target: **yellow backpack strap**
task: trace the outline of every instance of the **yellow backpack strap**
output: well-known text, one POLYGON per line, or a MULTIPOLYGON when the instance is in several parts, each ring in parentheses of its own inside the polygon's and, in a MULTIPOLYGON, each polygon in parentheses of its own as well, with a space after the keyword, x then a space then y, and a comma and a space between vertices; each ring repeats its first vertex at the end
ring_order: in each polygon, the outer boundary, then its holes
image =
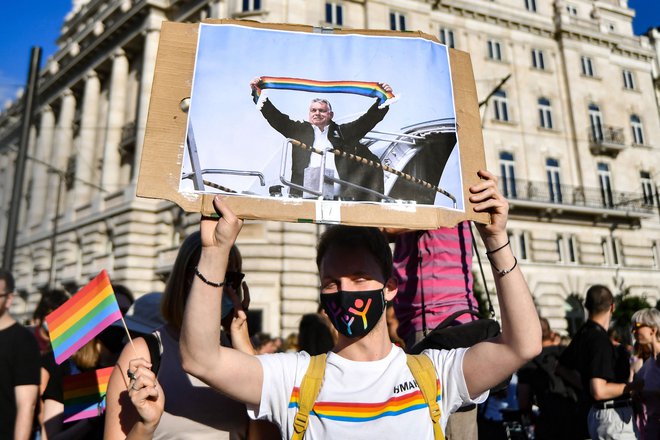
POLYGON ((437 376, 435 368, 431 359, 427 356, 423 354, 413 355, 407 354, 407 364, 414 378, 417 383, 426 403, 428 406, 433 425, 434 437, 437 440, 443 440, 445 439, 440 422, 441 411, 437 401, 437 376))
POLYGON ((325 371, 327 354, 320 354, 311 357, 309 366, 302 380, 299 390, 298 404, 299 408, 295 416, 293 425, 294 429, 292 440, 302 440, 308 426, 309 414, 312 410, 322 385, 325 371))

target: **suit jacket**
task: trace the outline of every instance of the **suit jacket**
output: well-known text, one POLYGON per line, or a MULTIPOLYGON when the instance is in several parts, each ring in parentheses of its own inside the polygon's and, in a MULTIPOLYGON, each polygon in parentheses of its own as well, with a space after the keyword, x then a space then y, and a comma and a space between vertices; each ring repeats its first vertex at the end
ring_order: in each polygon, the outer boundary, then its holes
MULTIPOLYGON (((333 148, 360 156, 378 163, 379 158, 363 145, 359 141, 383 119, 389 108, 379 109, 377 101, 368 109, 366 113, 354 121, 343 124, 336 124, 333 120, 328 127, 328 139, 333 148)), ((312 124, 306 121, 294 121, 277 109, 270 100, 266 99, 261 110, 264 117, 271 126, 287 138, 295 139, 309 146, 314 146, 314 132, 312 124)), ((384 179, 382 169, 377 169, 346 158, 335 156, 335 163, 340 179, 383 193, 384 189, 384 179)), ((311 155, 310 151, 294 147, 292 153, 292 182, 303 186, 304 169, 308 167, 311 155)), ((359 200, 377 200, 377 197, 363 191, 341 185, 340 196, 344 198, 359 200)), ((301 191, 293 189, 289 192, 293 195, 301 195, 301 191)))

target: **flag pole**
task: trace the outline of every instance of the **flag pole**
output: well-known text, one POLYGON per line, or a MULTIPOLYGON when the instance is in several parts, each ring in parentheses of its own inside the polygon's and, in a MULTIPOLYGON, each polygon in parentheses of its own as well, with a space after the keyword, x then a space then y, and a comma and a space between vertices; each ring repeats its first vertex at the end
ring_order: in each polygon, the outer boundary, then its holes
POLYGON ((125 322, 123 314, 121 316, 121 320, 124 328, 128 337, 130 344, 132 347, 136 358, 139 357, 133 341, 131 337, 130 333, 125 322))

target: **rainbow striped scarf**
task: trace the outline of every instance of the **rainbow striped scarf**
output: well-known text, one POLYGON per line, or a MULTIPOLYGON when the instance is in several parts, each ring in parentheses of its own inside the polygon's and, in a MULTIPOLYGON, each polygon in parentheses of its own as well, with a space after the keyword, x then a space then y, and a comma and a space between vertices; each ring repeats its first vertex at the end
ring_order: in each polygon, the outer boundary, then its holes
POLYGON ((383 87, 382 83, 375 82, 353 81, 320 81, 307 79, 283 77, 261 77, 258 87, 252 94, 255 104, 258 102, 262 90, 269 89, 294 90, 315 93, 343 93, 356 94, 364 96, 377 98, 380 106, 384 105, 396 96, 391 92, 387 92, 383 87))

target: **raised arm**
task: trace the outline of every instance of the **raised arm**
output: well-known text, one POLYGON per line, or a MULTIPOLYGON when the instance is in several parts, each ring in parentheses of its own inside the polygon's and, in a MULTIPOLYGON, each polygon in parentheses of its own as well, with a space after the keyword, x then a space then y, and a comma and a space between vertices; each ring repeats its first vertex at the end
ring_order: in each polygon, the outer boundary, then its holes
POLYGON ((498 297, 502 328, 501 336, 477 344, 467 351, 463 363, 463 371, 470 396, 475 397, 499 383, 535 356, 541 351, 541 331, 540 324, 530 291, 508 243, 506 227, 508 212, 508 203, 498 190, 496 177, 489 172, 481 170, 478 175, 484 180, 470 188, 470 199, 476 212, 487 212, 491 214, 491 223, 486 225, 477 225, 486 248, 493 272, 498 297))
POLYGON ((220 196, 216 196, 213 203, 220 219, 203 218, 200 225, 202 249, 197 271, 208 281, 203 281, 199 276, 195 276, 185 309, 180 342, 182 361, 184 370, 235 400, 255 405, 259 404, 263 379, 262 365, 256 357, 219 345, 220 333, 221 300, 224 289, 207 283, 219 283, 224 280, 230 250, 242 226, 243 221, 237 218, 220 196))

